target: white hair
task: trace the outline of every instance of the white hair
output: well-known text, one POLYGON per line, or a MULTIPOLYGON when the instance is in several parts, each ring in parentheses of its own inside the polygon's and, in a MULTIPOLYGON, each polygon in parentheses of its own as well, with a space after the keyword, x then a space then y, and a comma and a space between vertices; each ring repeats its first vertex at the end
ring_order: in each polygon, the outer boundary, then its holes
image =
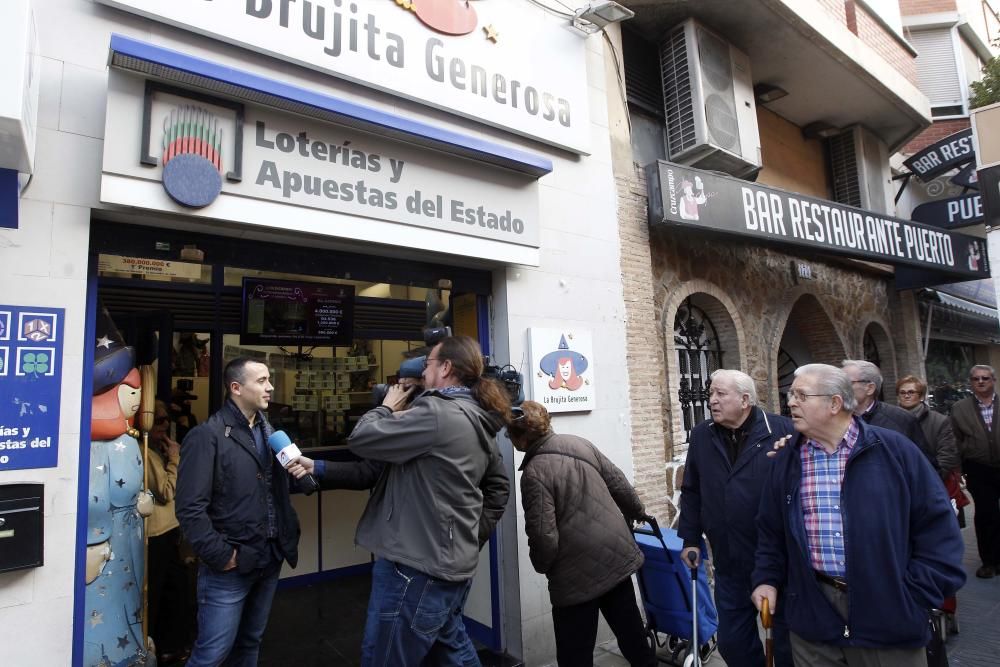
POLYGON ((850 366, 857 368, 859 372, 859 380, 872 383, 876 386, 875 393, 876 397, 880 394, 883 382, 883 378, 878 366, 870 362, 863 360, 856 360, 846 359, 842 361, 841 367, 845 369, 850 366))
POLYGON ((840 396, 843 402, 842 411, 853 412, 857 404, 853 391, 850 378, 843 370, 827 364, 814 363, 803 365, 795 370, 794 376, 810 375, 816 378, 816 393, 831 396, 840 396))
POLYGON ((756 406, 758 401, 755 381, 748 375, 739 370, 729 369, 718 369, 711 374, 710 379, 714 383, 717 378, 729 381, 741 395, 748 395, 749 406, 756 406))

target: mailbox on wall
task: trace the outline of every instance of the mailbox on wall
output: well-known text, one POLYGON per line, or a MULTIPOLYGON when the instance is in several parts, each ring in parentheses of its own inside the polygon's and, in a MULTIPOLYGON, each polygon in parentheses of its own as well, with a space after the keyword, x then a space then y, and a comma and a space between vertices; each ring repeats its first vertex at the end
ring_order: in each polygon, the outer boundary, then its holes
POLYGON ((42 484, 0 484, 0 572, 43 566, 43 500, 44 488, 42 484))

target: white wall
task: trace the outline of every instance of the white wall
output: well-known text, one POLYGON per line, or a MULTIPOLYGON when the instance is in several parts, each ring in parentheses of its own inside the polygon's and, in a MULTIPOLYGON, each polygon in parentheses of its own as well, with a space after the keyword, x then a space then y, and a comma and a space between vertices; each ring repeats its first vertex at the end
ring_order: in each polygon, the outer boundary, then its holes
MULTIPOLYGON (((554 421, 555 429, 589 438, 631 477, 632 473, 624 348, 624 329, 615 199, 607 125, 606 96, 618 92, 606 89, 602 40, 597 36, 586 38, 588 75, 593 155, 579 157, 380 93, 367 90, 84 0, 33 0, 42 57, 39 126, 35 174, 23 197, 19 230, 0 230, 0 303, 66 308, 66 321, 58 468, 0 473, 0 483, 39 482, 45 484, 45 567, 0 576, 0 622, 4 666, 69 665, 71 652, 81 392, 85 298, 90 211, 103 208, 98 200, 105 118, 108 42, 113 31, 278 78, 291 84, 318 89, 385 110, 546 155, 554 162, 554 171, 540 180, 542 259, 538 268, 511 267, 497 271, 498 308, 492 320, 498 342, 509 341, 510 360, 525 371, 527 327, 554 327, 567 322, 594 332, 598 409, 589 414, 558 416, 554 421)), ((546 583, 530 566, 522 521, 518 521, 519 586, 524 655, 530 666, 555 660, 546 583)))
MULTIPOLYGON (((498 305, 495 320, 499 328, 506 319, 506 330, 496 338, 508 342, 510 362, 527 376, 537 370, 528 367, 527 328, 569 326, 593 331, 597 409, 590 413, 554 415, 553 430, 587 437, 632 479, 633 473, 624 336, 625 330, 617 219, 617 202, 612 171, 606 98, 619 92, 605 87, 604 44, 598 34, 588 39, 587 70, 591 95, 592 155, 584 160, 555 155, 553 173, 541 179, 542 259, 540 267, 508 267, 494 286, 504 292, 494 300, 498 305)), ((518 546, 523 649, 526 666, 554 663, 555 648, 546 578, 532 570, 521 507, 518 501, 518 546)), ((515 454, 515 466, 519 466, 524 455, 515 454)), ((610 638, 605 629, 600 639, 610 638)))

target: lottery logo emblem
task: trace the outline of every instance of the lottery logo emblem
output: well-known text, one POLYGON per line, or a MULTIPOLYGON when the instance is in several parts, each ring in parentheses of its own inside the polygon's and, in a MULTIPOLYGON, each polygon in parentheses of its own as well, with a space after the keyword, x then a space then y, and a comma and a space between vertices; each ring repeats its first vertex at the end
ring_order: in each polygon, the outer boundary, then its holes
POLYGON ((195 106, 185 106, 174 109, 165 117, 162 142, 163 186, 170 197, 183 206, 190 208, 202 208, 212 203, 220 195, 222 184, 222 130, 219 126, 219 120, 206 110, 195 106))

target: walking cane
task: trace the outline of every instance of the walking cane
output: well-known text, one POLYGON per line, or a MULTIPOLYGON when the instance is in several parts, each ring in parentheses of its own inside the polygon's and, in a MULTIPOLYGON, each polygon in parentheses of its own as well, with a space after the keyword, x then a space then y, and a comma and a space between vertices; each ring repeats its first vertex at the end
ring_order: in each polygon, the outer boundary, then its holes
POLYGON ((697 599, 698 589, 698 577, 697 556, 693 551, 688 554, 689 567, 691 571, 692 591, 692 636, 689 655, 684 660, 683 667, 701 667, 700 643, 698 635, 698 603, 697 599))
POLYGON ((766 667, 773 667, 774 658, 773 651, 773 635, 772 630, 773 622, 773 618, 770 611, 768 599, 765 597, 762 601, 760 613, 762 624, 765 631, 765 663, 766 667))

